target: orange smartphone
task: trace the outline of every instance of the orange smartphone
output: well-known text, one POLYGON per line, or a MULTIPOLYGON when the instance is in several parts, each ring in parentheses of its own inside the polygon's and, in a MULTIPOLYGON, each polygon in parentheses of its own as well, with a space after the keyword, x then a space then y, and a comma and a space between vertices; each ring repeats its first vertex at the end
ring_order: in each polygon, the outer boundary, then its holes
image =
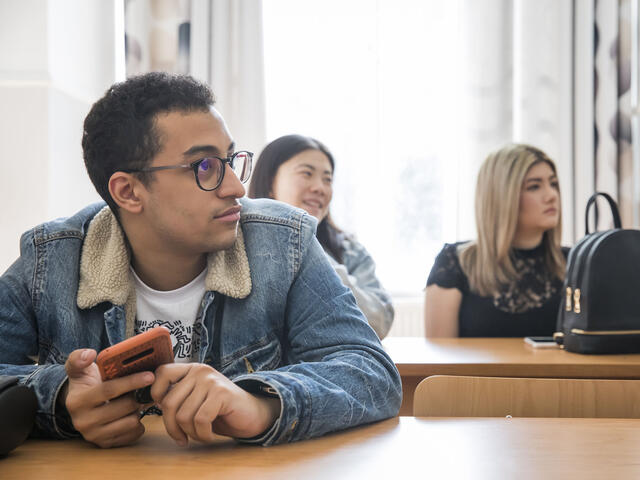
POLYGON ((174 358, 169 330, 165 327, 159 326, 146 331, 105 349, 98 354, 96 361, 103 381, 143 371, 154 371, 160 365, 173 362, 174 358))

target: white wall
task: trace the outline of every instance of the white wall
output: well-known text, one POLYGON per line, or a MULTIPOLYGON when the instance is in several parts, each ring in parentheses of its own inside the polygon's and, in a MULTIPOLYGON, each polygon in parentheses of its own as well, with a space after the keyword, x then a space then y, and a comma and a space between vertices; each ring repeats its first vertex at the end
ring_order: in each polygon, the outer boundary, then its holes
POLYGON ((19 234, 39 223, 55 217, 68 215, 99 198, 89 180, 83 164, 81 146, 82 122, 91 105, 117 78, 116 51, 116 27, 122 16, 116 9, 122 7, 122 0, 1 0, 0 6, 0 272, 4 271, 19 255, 19 234))

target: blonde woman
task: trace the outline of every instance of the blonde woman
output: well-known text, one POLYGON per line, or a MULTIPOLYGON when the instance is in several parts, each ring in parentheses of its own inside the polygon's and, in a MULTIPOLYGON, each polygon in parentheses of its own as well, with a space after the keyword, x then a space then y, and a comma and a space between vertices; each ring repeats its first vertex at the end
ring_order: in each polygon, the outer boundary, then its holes
POLYGON ((479 170, 476 189, 475 208, 477 231, 477 240, 473 242, 446 244, 437 257, 427 281, 424 312, 427 337, 514 337, 551 335, 554 331, 568 249, 561 248, 561 200, 555 164, 543 151, 529 145, 513 144, 504 147, 488 156, 479 170))

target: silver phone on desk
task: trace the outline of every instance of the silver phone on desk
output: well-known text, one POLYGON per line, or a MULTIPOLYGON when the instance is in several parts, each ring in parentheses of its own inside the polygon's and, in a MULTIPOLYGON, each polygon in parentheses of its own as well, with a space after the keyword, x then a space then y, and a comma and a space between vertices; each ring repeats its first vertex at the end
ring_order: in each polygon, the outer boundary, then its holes
POLYGON ((525 343, 535 348, 558 348, 559 346, 555 341, 552 336, 531 336, 524 338, 525 343))

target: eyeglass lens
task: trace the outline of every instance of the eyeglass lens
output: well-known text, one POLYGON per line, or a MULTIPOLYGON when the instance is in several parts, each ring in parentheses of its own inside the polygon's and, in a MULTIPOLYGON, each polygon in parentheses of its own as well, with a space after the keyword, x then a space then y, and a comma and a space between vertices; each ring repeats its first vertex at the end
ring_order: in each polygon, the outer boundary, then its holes
POLYGON ((205 158, 199 163, 197 173, 199 182, 202 188, 208 189, 212 189, 216 187, 222 175, 224 164, 215 158, 205 158))
MULTIPOLYGON (((225 163, 216 158, 205 158, 198 166, 198 180, 202 188, 207 189, 213 189, 217 187, 221 181, 224 173, 225 163)), ((235 174, 242 183, 245 183, 249 178, 251 171, 251 155, 246 152, 238 152, 233 157, 230 165, 235 174)))
POLYGON ((231 166, 234 172, 240 181, 244 183, 248 180, 251 172, 251 155, 246 152, 237 152, 232 161, 231 166))

